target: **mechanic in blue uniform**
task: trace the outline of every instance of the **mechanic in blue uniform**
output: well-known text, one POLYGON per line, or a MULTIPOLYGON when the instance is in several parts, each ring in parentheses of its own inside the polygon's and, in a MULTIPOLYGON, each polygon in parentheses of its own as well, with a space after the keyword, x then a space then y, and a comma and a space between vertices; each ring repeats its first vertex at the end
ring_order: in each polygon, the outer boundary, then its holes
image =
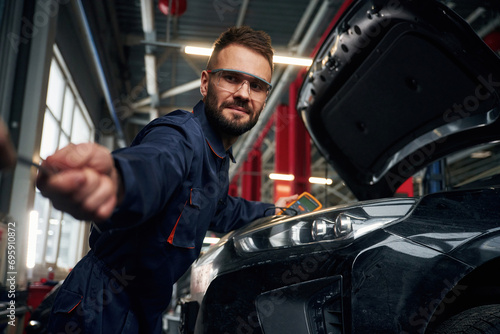
MULTIPOLYGON (((198 256, 207 230, 226 232, 242 226, 258 218, 275 213, 274 205, 228 196, 228 170, 230 161, 234 162, 231 147, 239 136, 254 126, 264 106, 271 87, 272 61, 273 53, 268 34, 246 27, 228 29, 216 42, 206 70, 202 72, 200 91, 204 98, 190 111, 177 110, 153 121, 138 134, 130 147, 110 153, 106 148, 95 144, 70 145, 47 158, 43 165, 56 173, 39 174, 37 184, 43 195, 51 199, 56 208, 68 212, 77 218, 95 221, 90 238, 91 251, 74 267, 59 292, 52 311, 49 329, 50 333, 161 333, 161 316, 169 304, 173 285, 198 256)), ((284 206, 296 196, 277 200, 276 206, 284 206)))

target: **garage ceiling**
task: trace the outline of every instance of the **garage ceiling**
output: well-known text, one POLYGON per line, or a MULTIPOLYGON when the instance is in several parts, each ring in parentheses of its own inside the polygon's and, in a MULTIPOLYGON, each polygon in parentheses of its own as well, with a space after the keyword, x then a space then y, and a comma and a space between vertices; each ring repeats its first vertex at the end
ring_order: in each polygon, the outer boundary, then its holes
MULTIPOLYGON (((207 57, 187 55, 183 52, 183 46, 194 45, 209 47, 222 31, 233 25, 248 25, 257 30, 264 30, 271 36, 276 54, 291 56, 310 56, 328 25, 344 1, 340 0, 210 0, 186 0, 188 10, 181 16, 165 16, 158 8, 158 0, 152 0, 153 33, 144 33, 141 2, 149 2, 142 0, 112 0, 106 1, 83 1, 85 11, 102 58, 115 103, 120 105, 122 123, 126 142, 130 142, 137 132, 153 118, 162 115, 178 108, 189 109, 201 98, 196 82, 206 65, 207 57), (159 95, 169 96, 157 100, 151 99, 146 88, 146 78, 145 53, 154 54, 157 63, 155 72, 159 95)), ((445 0, 444 2, 470 23, 473 28, 483 37, 495 29, 500 23, 500 4, 495 0, 482 1, 476 0, 445 0)), ((288 103, 287 90, 288 84, 296 78, 299 68, 295 66, 277 65, 273 81, 273 90, 261 120, 252 133, 259 133, 278 103, 288 103)), ((243 163, 249 145, 256 137, 250 133, 236 143, 237 161, 243 163)), ((266 156, 275 156, 267 152, 266 156)))
MULTIPOLYGON (((193 83, 199 79, 201 71, 205 68, 207 57, 187 55, 183 52, 183 46, 190 45, 210 47, 221 32, 234 25, 248 25, 257 30, 263 30, 270 34, 276 54, 290 56, 309 56, 333 16, 343 2, 339 0, 322 1, 318 0, 304 1, 277 0, 273 1, 259 0, 186 0, 188 10, 181 16, 166 16, 158 9, 158 0, 153 0, 151 25, 154 33, 144 33, 141 0, 116 0, 101 2, 84 2, 85 10, 102 57, 108 65, 108 80, 119 94, 121 101, 129 107, 129 112, 121 116, 123 121, 127 142, 152 118, 178 108, 189 109, 200 99, 199 86, 193 83), (146 86, 145 52, 154 55, 156 59, 156 77, 159 95, 169 95, 156 101, 150 98, 146 86), (182 92, 169 94, 174 88, 182 92), (187 84, 191 84, 189 88, 183 88, 187 84)), ((286 66, 277 64, 274 85, 278 81, 286 66)))
MULTIPOLYGON (((277 54, 293 56, 310 56, 325 29, 344 1, 340 0, 272 0, 214 0, 210 1, 196 0, 185 0, 188 8, 182 16, 166 16, 158 8, 158 0, 114 0, 99 2, 84 2, 85 9, 90 20, 98 44, 109 68, 109 79, 117 90, 123 103, 130 107, 130 112, 121 116, 123 120, 133 125, 128 134, 132 135, 151 118, 168 112, 177 108, 190 108, 201 98, 197 88, 182 89, 183 85, 199 79, 200 72, 204 69, 208 57, 187 55, 183 51, 183 46, 194 45, 209 47, 222 31, 233 25, 248 25, 258 30, 264 30, 270 34, 277 54), (181 87, 179 94, 173 93, 157 102, 150 100, 146 87, 146 70, 144 56, 146 52, 153 54, 157 60, 156 72, 159 94, 163 95, 175 88, 181 87), (144 32, 141 2, 152 2, 151 24, 155 35, 149 36, 144 32), (308 31, 314 25, 315 32, 308 31)), ((499 6, 496 1, 453 0, 445 2, 470 22, 477 31, 489 31, 498 25, 498 10, 493 10, 499 6)), ((278 81, 285 65, 278 65, 274 82, 278 81)))

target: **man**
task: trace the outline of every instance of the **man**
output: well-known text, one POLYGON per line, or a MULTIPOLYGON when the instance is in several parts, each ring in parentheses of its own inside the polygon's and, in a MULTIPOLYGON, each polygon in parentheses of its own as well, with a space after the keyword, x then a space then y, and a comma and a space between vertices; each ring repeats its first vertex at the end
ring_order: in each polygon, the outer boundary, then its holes
MULTIPOLYGON (((271 87, 270 82, 273 69, 270 39, 267 34, 245 27, 230 29, 221 35, 214 45, 214 51, 202 76, 200 90, 203 98, 191 112, 178 110, 153 121, 140 132, 130 147, 110 153, 101 146, 89 144, 68 146, 47 158, 43 165, 57 172, 39 175, 37 184, 43 195, 51 199, 55 207, 70 213, 77 218, 96 221, 90 237, 91 250, 76 266, 64 282, 53 307, 49 331, 83 333, 161 333, 161 315, 170 301, 173 283, 186 271, 199 254, 206 231, 226 232, 244 225, 257 218, 274 213, 273 205, 227 196, 229 160, 233 160, 231 146, 239 136, 254 126, 264 106, 271 87)), ((278 200, 275 206, 285 206, 293 197, 278 200)))

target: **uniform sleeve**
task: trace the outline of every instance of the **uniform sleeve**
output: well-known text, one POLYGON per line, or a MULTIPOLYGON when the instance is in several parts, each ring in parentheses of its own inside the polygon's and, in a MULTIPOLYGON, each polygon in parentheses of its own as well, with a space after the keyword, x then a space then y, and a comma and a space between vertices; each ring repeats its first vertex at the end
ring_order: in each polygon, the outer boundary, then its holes
POLYGON ((249 201, 239 197, 227 196, 225 207, 215 218, 214 222, 209 229, 216 232, 226 233, 230 231, 241 227, 257 219, 267 216, 273 215, 275 211, 274 209, 274 204, 265 203, 256 201, 249 201))
POLYGON ((133 225, 142 223, 159 212, 175 193, 186 178, 193 158, 193 147, 184 128, 168 124, 163 124, 152 127, 143 133, 140 140, 130 147, 113 152, 113 157, 117 168, 121 173, 125 194, 122 202, 111 218, 112 222, 117 222, 121 225, 133 225))

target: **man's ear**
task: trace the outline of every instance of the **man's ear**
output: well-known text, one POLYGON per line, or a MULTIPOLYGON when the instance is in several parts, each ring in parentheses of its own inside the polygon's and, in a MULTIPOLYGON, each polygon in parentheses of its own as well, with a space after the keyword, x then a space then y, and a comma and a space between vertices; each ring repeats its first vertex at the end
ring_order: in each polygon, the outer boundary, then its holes
POLYGON ((204 100, 206 96, 208 88, 209 80, 209 73, 205 70, 204 70, 201 75, 200 93, 202 94, 204 100))

